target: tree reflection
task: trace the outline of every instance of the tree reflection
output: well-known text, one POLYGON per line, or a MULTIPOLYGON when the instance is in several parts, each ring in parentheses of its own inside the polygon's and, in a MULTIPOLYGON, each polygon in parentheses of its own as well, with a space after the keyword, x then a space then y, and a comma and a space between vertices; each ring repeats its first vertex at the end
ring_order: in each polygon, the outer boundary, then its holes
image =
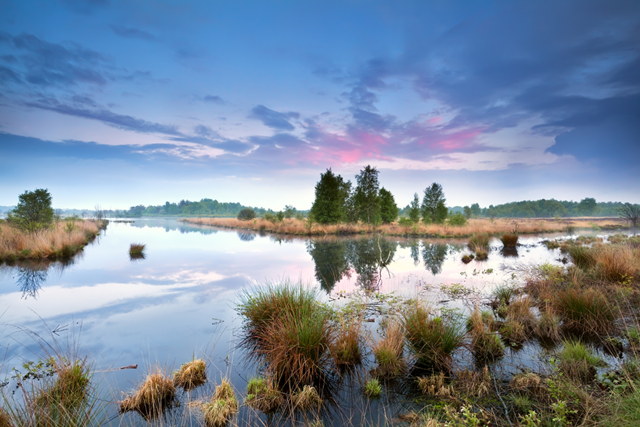
POLYGON ((41 270, 27 267, 18 267, 16 274, 16 282, 22 293, 22 298, 27 299, 30 297, 36 299, 39 291, 49 275, 46 268, 41 270))
POLYGON ((426 269, 430 271, 434 276, 442 272, 442 265, 445 259, 448 252, 448 248, 447 244, 424 244, 422 251, 422 256, 424 264, 426 269))
POLYGON ((238 231, 238 237, 239 237, 241 241, 250 242, 248 241, 253 241, 255 238, 255 233, 243 232, 238 231))
POLYGON ((382 271, 392 262, 398 243, 379 238, 366 238, 345 240, 337 239, 323 240, 319 239, 309 241, 307 248, 315 263, 316 278, 320 283, 322 288, 330 293, 338 281, 345 277, 350 277, 351 271, 355 271, 358 275, 357 280, 357 285, 366 290, 374 290, 379 287, 382 277, 382 271))

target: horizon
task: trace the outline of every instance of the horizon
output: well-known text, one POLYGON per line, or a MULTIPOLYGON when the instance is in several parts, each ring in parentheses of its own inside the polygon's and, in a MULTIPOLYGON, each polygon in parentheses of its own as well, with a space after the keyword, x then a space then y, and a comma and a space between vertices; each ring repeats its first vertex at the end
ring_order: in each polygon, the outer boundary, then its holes
POLYGON ((320 175, 328 168, 353 182, 358 171, 369 164, 379 169, 380 186, 392 192, 401 208, 433 182, 442 184, 448 206, 491 205, 538 199, 640 202, 637 186, 640 170, 640 1, 502 2, 320 2, 148 3, 111 0, 7 1, 0 8, 0 206, 15 206, 21 193, 39 188, 49 188, 55 206, 78 210, 99 204, 106 210, 207 198, 279 211, 286 205, 309 210, 320 175))

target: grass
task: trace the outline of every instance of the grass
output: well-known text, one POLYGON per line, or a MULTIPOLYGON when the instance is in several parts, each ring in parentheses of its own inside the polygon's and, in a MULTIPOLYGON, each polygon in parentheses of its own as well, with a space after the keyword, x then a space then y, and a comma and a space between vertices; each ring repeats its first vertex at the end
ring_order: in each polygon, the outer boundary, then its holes
POLYGON ((468 242, 468 246, 470 250, 477 253, 478 251, 484 252, 488 252, 489 248, 490 235, 486 233, 481 233, 479 234, 475 234, 471 236, 468 242))
POLYGON ((577 246, 573 245, 567 247, 567 252, 570 256, 573 263, 580 268, 584 270, 588 269, 596 265, 596 260, 593 254, 593 249, 588 247, 582 246, 577 246))
POLYGON ((517 235, 519 234, 514 234, 506 233, 508 234, 503 234, 501 238, 500 239, 502 242, 504 247, 507 248, 515 248, 517 245, 519 236, 517 235))
POLYGON ((612 327, 612 323, 617 317, 617 309, 612 302, 610 302, 603 292, 595 288, 582 289, 572 288, 557 290, 552 299, 553 310, 559 315, 563 322, 563 326, 573 330, 585 332, 608 332, 612 327))
POLYGON ((473 254, 465 254, 464 256, 463 254, 462 261, 465 265, 466 264, 470 263, 475 257, 473 254))
POLYGON ((367 397, 372 398, 379 398, 382 393, 382 387, 378 379, 372 378, 367 381, 364 387, 364 393, 367 397))
POLYGON ((614 393, 608 406, 608 414, 605 416, 600 425, 603 427, 630 427, 640 425, 640 384, 634 382, 631 393, 614 393))
POLYGON ((467 327, 471 335, 471 345, 474 356, 477 360, 492 360, 500 357, 504 355, 504 346, 498 335, 491 331, 484 321, 480 311, 476 309, 471 316, 467 324, 467 327))
POLYGON ((479 251, 476 252, 475 259, 477 261, 484 261, 488 259, 488 252, 479 250, 481 251, 479 251))
POLYGON ((587 382, 593 379, 596 373, 596 367, 602 366, 606 366, 601 358, 595 354, 582 343, 578 341, 564 341, 562 350, 558 354, 558 358, 560 362, 558 366, 560 372, 570 378, 581 381, 587 382))
POLYGON ((216 386, 215 393, 210 402, 203 405, 203 409, 205 424, 208 427, 221 427, 226 426, 229 421, 238 411, 238 403, 232 388, 227 379, 223 379, 220 385, 216 386))
POLYGON ((51 228, 32 233, 23 232, 5 223, 0 223, 0 260, 11 262, 16 260, 31 259, 62 259, 71 257, 81 250, 99 234, 101 229, 106 228, 106 222, 100 223, 93 221, 84 220, 75 222, 72 229, 67 229, 66 224, 62 221, 53 224, 51 228))
POLYGON ((291 385, 309 384, 322 373, 330 357, 329 347, 332 341, 332 331, 329 320, 330 312, 325 306, 319 303, 317 292, 301 284, 294 284, 287 281, 279 284, 269 285, 244 292, 237 310, 244 320, 245 339, 242 344, 251 349, 257 357, 265 362, 269 374, 276 378, 295 383, 291 385))
POLYGON ((412 352, 421 362, 439 369, 450 367, 452 353, 462 346, 465 334, 463 325, 458 319, 452 316, 434 316, 424 303, 416 302, 408 307, 403 314, 403 323, 406 339, 412 352))
POLYGON ((144 381, 138 388, 136 392, 128 396, 118 403, 120 413, 124 413, 132 411, 138 412, 142 417, 148 420, 156 418, 164 412, 168 407, 172 406, 175 398, 176 390, 172 380, 166 376, 157 368, 155 372, 148 374, 144 381))
POLYGON ((269 414, 278 411, 284 403, 284 399, 283 394, 274 386, 273 381, 263 378, 251 378, 247 385, 247 397, 244 403, 264 413, 269 414))
POLYGON ((291 398, 294 409, 305 412, 315 409, 319 409, 323 402, 323 401, 319 395, 316 388, 312 386, 305 385, 302 390, 292 395, 292 398, 291 398))
POLYGON ((132 259, 135 259, 144 258, 144 252, 146 245, 141 243, 131 243, 130 245, 129 254, 132 259))
POLYGON ((416 380, 418 387, 423 394, 430 396, 448 397, 453 394, 453 387, 447 384, 445 376, 443 372, 429 376, 418 377, 416 380))
POLYGON ((373 353, 378 366, 376 370, 376 375, 388 378, 396 377, 402 374, 406 368, 406 364, 404 358, 404 330, 402 324, 396 320, 392 320, 386 327, 384 333, 384 338, 374 343, 373 348, 373 353))
POLYGON ((549 339, 553 341, 556 341, 560 339, 560 321, 559 317, 552 312, 548 310, 540 315, 539 319, 534 331, 537 336, 544 339, 549 339))
POLYGON ((194 360, 185 364, 181 365, 180 369, 174 374, 173 383, 176 388, 181 388, 186 391, 189 391, 206 383, 207 378, 206 375, 206 363, 201 359, 194 360))
POLYGON ((362 356, 360 349, 360 338, 362 326, 362 317, 358 315, 347 318, 343 315, 339 315, 338 322, 338 329, 330 346, 336 365, 341 366, 347 366, 359 364, 361 362, 362 356))

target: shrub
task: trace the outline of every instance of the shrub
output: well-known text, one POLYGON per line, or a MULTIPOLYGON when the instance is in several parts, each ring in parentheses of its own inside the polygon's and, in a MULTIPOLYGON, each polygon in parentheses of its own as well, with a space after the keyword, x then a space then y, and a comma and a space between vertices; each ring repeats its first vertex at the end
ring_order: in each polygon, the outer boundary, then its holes
POLYGON ((449 366, 452 353, 463 344, 464 336, 464 327, 458 319, 451 315, 438 317, 432 316, 428 308, 423 303, 417 303, 410 306, 403 314, 403 324, 407 341, 415 356, 422 362, 438 368, 444 368, 449 366))
POLYGON ((617 311, 615 306, 608 301, 606 296, 599 290, 591 288, 585 290, 573 288, 559 290, 555 293, 552 300, 553 308, 559 315, 563 321, 566 327, 580 331, 605 332, 609 330, 617 316, 617 311))
POLYGON ((464 214, 458 213, 453 213, 449 218, 448 223, 453 226, 464 226, 468 223, 467 219, 464 214))
POLYGON ((502 241, 504 247, 507 248, 515 248, 517 245, 519 236, 516 234, 504 234, 501 238, 500 240, 502 241))
POLYGON ((277 217, 273 214, 269 212, 268 212, 263 215, 263 219, 270 222, 274 224, 278 221, 277 217))
POLYGON ((54 219, 54 211, 51 205, 52 199, 50 194, 47 189, 37 189, 32 192, 26 191, 19 196, 19 201, 16 207, 8 213, 8 221, 24 231, 32 233, 51 226, 54 219))
POLYGON ((242 221, 246 221, 254 219, 256 215, 255 211, 251 208, 244 208, 237 214, 237 219, 242 221))

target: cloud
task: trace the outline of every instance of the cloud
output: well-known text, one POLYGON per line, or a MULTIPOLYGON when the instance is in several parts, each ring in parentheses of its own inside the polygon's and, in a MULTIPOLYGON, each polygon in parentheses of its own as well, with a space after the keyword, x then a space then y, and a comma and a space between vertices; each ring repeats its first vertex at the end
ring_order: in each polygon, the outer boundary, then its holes
POLYGON ((290 131, 296 128, 288 121, 291 119, 300 117, 299 113, 295 112, 282 113, 268 108, 262 105, 258 105, 252 109, 252 110, 248 117, 262 121, 264 125, 272 128, 278 130, 290 131))
POLYGON ((179 136, 183 134, 174 126, 156 123, 136 118, 129 115, 120 115, 103 108, 86 108, 86 102, 73 105, 64 104, 54 98, 41 98, 33 102, 26 102, 25 105, 32 107, 55 112, 62 114, 100 121, 110 126, 126 130, 142 133, 156 133, 179 136))
POLYGON ((203 101, 216 104, 224 104, 225 102, 220 96, 214 95, 207 95, 203 97, 203 101))
POLYGON ((109 28, 117 35, 124 38, 131 39, 139 39, 149 41, 156 41, 156 36, 144 30, 138 29, 136 28, 117 25, 109 25, 109 28))

